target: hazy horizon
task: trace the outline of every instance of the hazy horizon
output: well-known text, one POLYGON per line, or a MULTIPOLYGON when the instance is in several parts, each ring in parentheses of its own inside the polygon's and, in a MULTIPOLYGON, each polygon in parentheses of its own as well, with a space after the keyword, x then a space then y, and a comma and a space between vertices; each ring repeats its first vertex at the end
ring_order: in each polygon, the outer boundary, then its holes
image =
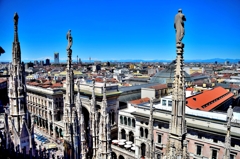
POLYGON ((131 1, 121 0, 112 1, 108 0, 98 1, 91 0, 87 1, 72 0, 68 1, 64 0, 60 1, 53 0, 49 1, 44 0, 40 1, 25 1, 13 0, 10 2, 6 0, 0 0, 0 15, 2 15, 0 29, 0 44, 6 52, 0 56, 0 61, 11 60, 13 36, 13 18, 14 12, 18 12, 19 17, 18 30, 23 60, 44 60, 48 57, 53 62, 54 52, 59 52, 61 61, 67 58, 66 48, 67 44, 66 35, 67 31, 71 28, 73 39, 73 60, 77 56, 83 60, 88 60, 90 56, 92 60, 101 60, 144 59, 165 59, 170 60, 175 59, 175 31, 173 27, 174 17, 178 9, 182 8, 187 20, 185 24, 186 33, 182 43, 185 43, 184 56, 185 60, 223 58, 237 59, 240 52, 240 33, 237 28, 240 24, 240 13, 239 11, 240 1, 236 0, 230 1, 221 0, 217 1, 210 1, 206 0, 198 1, 178 0, 168 1, 153 1, 135 0, 131 1))

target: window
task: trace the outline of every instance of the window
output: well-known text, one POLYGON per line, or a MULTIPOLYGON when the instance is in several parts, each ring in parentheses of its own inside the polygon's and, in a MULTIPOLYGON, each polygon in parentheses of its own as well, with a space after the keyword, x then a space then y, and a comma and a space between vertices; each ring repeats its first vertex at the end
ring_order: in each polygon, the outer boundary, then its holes
POLYGON ((235 155, 234 154, 230 154, 230 159, 235 159, 235 155))
POLYGON ((135 127, 135 119, 132 119, 132 126, 135 127))
POLYGON ((219 142, 218 141, 218 140, 214 138, 213 141, 215 143, 219 142))
POLYGON ((158 123, 158 128, 161 129, 163 127, 159 124, 158 123))
POLYGON ((217 150, 216 149, 212 149, 212 159, 217 159, 217 150))
POLYGON ((145 129, 145 138, 148 138, 148 129, 145 129))
POLYGON ((123 124, 123 118, 124 117, 120 116, 120 123, 123 124))
POLYGON ((127 125, 127 119, 128 118, 124 117, 124 124, 127 125))
POLYGON ((202 139, 202 135, 198 134, 198 139, 202 139))
POLYGON ((168 101, 168 106, 172 106, 172 101, 168 101))
POLYGON ((128 126, 131 126, 131 120, 132 119, 128 118, 128 126))
POLYGON ((162 135, 160 134, 158 134, 158 143, 161 143, 162 137, 162 135))
POLYGON ((162 100, 162 106, 166 106, 166 100, 162 100))
POLYGON ((196 149, 196 153, 197 155, 201 155, 202 147, 203 146, 197 145, 196 149))
POLYGON ((143 128, 141 126, 140 131, 140 135, 142 138, 144 134, 143 133, 143 128))

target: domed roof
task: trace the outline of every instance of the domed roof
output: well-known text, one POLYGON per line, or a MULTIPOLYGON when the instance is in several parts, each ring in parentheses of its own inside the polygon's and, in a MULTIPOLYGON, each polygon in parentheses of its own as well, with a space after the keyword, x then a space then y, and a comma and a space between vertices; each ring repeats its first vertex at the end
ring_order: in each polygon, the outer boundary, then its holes
MULTIPOLYGON (((173 62, 168 65, 168 67, 163 70, 160 70, 162 71, 156 73, 151 79, 149 82, 152 83, 161 83, 159 84, 173 83, 174 77, 175 63, 175 59, 173 62)), ((189 82, 192 81, 190 75, 184 71, 185 81, 185 82, 189 82)))

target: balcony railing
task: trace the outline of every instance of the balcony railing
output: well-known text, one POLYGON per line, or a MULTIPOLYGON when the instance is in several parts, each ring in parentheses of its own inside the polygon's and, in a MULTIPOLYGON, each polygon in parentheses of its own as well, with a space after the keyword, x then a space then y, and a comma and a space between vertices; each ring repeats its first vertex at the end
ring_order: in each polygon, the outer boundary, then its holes
POLYGON ((128 156, 132 156, 130 157, 135 158, 135 152, 131 150, 128 150, 123 147, 123 148, 113 144, 111 146, 113 150, 123 153, 128 156))

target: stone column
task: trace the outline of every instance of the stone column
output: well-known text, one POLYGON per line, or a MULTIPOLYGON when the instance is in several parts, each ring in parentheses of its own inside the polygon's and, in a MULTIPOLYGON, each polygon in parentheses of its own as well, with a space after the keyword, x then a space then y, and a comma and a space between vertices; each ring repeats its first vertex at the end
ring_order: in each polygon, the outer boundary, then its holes
POLYGON ((122 139, 121 132, 121 128, 119 128, 118 136, 118 140, 122 139))
POLYGON ((48 114, 48 132, 49 136, 51 136, 51 132, 50 125, 51 117, 49 111, 48 112, 47 116, 48 114))
POLYGON ((126 131, 126 140, 129 141, 129 133, 130 132, 126 131))
POLYGON ((139 159, 140 157, 140 147, 136 145, 135 146, 135 159, 139 159))

